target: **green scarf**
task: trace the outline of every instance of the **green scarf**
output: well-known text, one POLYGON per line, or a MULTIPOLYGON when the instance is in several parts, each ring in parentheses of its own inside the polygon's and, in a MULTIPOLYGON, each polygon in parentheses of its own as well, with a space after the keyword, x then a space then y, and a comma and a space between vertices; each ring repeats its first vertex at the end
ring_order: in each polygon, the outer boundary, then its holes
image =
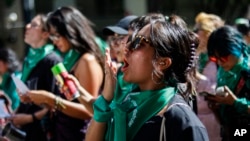
POLYGON ((116 103, 116 101, 113 101, 110 105, 111 110, 112 108, 113 113, 113 117, 108 124, 108 129, 106 135, 105 140, 110 141, 128 141, 132 140, 144 123, 152 117, 154 116, 162 110, 168 103, 175 93, 175 89, 172 87, 167 87, 161 90, 147 91, 129 93, 125 98, 122 103, 116 103))
POLYGON ((22 75, 21 79, 25 82, 27 79, 29 75, 33 69, 39 62, 41 60, 46 56, 53 51, 54 47, 52 44, 45 44, 45 45, 39 48, 34 48, 30 47, 28 51, 28 53, 24 61, 22 73, 22 75))
POLYGON ((65 67, 68 71, 71 71, 72 68, 80 57, 80 53, 79 53, 73 49, 70 49, 69 51, 65 53, 61 53, 61 54, 63 57, 63 63, 65 67))
POLYGON ((102 40, 100 37, 96 37, 95 40, 95 41, 101 50, 102 54, 105 55, 105 51, 107 47, 108 49, 108 43, 107 45, 106 41, 102 40))
MULTIPOLYGON (((235 89, 241 76, 241 71, 247 69, 248 69, 248 58, 241 58, 241 61, 237 64, 229 71, 224 71, 223 68, 219 67, 217 76, 218 80, 217 82, 218 82, 217 87, 227 85, 232 92, 234 92, 235 89)), ((241 107, 230 106, 222 104, 221 106, 220 104, 220 108, 219 110, 221 122, 223 124, 227 124, 227 125, 231 123, 231 118, 233 116, 229 115, 233 113, 227 111, 227 109, 231 108, 232 109, 239 111, 245 110, 245 107, 239 106, 241 107)), ((239 98, 235 104, 243 102, 247 99, 244 98, 239 98)))
MULTIPOLYGON (((12 79, 11 78, 11 74, 9 73, 5 73, 4 75, 3 73, 2 79, 2 83, 0 85, 0 89, 3 90, 6 95, 10 98, 11 102, 11 106, 13 110, 16 110, 18 107, 20 103, 20 99, 17 93, 15 84, 14 83, 12 79)), ((12 74, 19 78, 21 77, 21 73, 17 71, 12 74)))
POLYGON ((217 79, 218 84, 216 85, 221 86, 227 85, 230 89, 230 90, 234 91, 235 88, 241 76, 240 74, 242 70, 247 68, 248 64, 247 65, 247 60, 242 58, 241 57, 241 61, 237 64, 229 71, 225 71, 223 68, 219 67, 217 75, 217 77, 218 81, 217 79))
POLYGON ((115 90, 117 95, 114 95, 114 99, 117 103, 122 102, 122 100, 126 97, 128 93, 132 92, 132 90, 136 89, 138 86, 136 84, 125 82, 127 81, 124 81, 123 77, 124 75, 122 71, 120 70, 122 69, 118 69, 117 74, 117 79, 116 90, 115 90))

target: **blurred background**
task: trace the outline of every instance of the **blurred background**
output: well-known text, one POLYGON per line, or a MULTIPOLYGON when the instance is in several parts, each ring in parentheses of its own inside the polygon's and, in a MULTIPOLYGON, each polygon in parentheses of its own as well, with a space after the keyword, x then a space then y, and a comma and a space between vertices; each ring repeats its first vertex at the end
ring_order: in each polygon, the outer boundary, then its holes
POLYGON ((77 8, 96 25, 94 28, 98 36, 102 37, 101 31, 105 26, 114 24, 120 19, 126 15, 134 14, 139 16, 149 12, 160 12, 166 15, 177 14, 183 18, 187 23, 192 30, 195 16, 200 12, 204 12, 211 13, 218 15, 228 24, 234 24, 235 19, 241 17, 246 18, 250 18, 250 0, 0 0, 0 47, 4 45, 9 47, 15 50, 21 60, 23 59, 26 47, 25 43, 23 42, 23 38, 25 26, 32 18, 32 17, 38 13, 47 13, 61 6, 68 5, 73 6, 77 8))

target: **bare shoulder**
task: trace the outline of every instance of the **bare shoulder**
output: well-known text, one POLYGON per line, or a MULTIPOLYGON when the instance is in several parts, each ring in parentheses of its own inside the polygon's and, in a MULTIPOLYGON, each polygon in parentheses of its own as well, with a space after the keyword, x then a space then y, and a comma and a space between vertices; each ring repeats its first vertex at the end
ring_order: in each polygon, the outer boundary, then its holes
POLYGON ((86 53, 82 55, 80 59, 81 62, 89 63, 95 61, 97 61, 96 57, 92 54, 88 53, 86 53))
POLYGON ((85 67, 88 66, 99 66, 98 60, 97 59, 94 55, 89 53, 86 53, 82 55, 78 62, 77 67, 78 69, 80 67, 81 68, 85 66, 85 67))

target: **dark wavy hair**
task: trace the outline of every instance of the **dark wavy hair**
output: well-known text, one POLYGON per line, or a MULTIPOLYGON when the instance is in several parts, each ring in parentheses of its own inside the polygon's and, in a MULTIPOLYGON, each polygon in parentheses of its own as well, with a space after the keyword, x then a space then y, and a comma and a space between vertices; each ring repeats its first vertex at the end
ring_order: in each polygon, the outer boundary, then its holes
POLYGON ((48 30, 50 31, 51 26, 52 27, 56 29, 56 30, 59 34, 67 39, 75 50, 82 54, 86 53, 90 53, 94 55, 97 59, 103 68, 103 65, 104 67, 103 56, 100 49, 95 41, 96 36, 91 26, 93 26, 93 23, 83 15, 80 11, 73 7, 61 7, 48 14, 48 18, 46 24, 48 30))
MULTIPOLYGON (((150 39, 151 43, 155 50, 155 60, 160 57, 169 57, 172 61, 172 65, 168 69, 163 72, 158 72, 157 76, 163 75, 166 83, 170 85, 179 86, 177 85, 183 83, 187 86, 185 90, 180 90, 186 94, 196 94, 195 85, 196 81, 197 81, 195 76, 196 72, 197 58, 195 53, 198 46, 199 42, 198 36, 193 32, 188 29, 186 24, 184 20, 180 17, 176 15, 172 15, 168 17, 166 17, 160 14, 154 13, 150 15, 143 16, 137 19, 137 24, 135 20, 132 26, 136 28, 134 35, 136 35, 145 25, 150 24, 150 39)), ((154 64, 154 59, 153 62, 154 64)))
POLYGON ((158 20, 166 21, 164 20, 166 20, 165 16, 160 13, 147 13, 149 14, 138 17, 132 21, 131 21, 130 25, 130 29, 134 30, 132 31, 139 30, 145 26, 146 25, 153 21, 158 20))
POLYGON ((17 57, 16 53, 11 49, 6 47, 2 47, 1 49, 0 47, 0 60, 8 64, 8 71, 10 74, 16 71, 20 71, 21 67, 20 62, 17 57))

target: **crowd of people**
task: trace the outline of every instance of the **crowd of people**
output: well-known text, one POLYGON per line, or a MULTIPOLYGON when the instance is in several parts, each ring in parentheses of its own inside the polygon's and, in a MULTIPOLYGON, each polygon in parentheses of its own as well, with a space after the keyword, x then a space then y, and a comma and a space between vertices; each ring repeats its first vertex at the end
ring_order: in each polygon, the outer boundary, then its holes
MULTIPOLYGON (((245 140, 234 136, 236 129, 245 129, 250 131, 250 72, 249 67, 250 39, 250 19, 237 18, 234 25, 228 25, 220 16, 203 12, 196 15, 194 28, 190 28, 180 15, 164 15, 160 13, 148 13, 144 15, 129 15, 122 18, 118 22, 103 28, 104 42, 97 36, 93 29, 94 24, 76 8, 69 6, 63 6, 47 14, 38 14, 26 25, 24 40, 29 46, 24 60, 18 60, 14 51, 6 47, 0 48, 0 72, 2 80, 0 84, 0 99, 4 99, 10 115, 6 117, 1 117, 1 125, 9 123, 26 133, 25 141, 139 141, 169 140, 174 141, 224 141, 245 140), (65 76, 64 81, 72 81, 79 95, 72 100, 67 98, 70 87, 66 82, 61 86, 51 70, 57 63, 62 63, 69 74, 65 76), (12 76, 17 77, 26 84, 29 90, 24 93, 18 89, 13 81, 12 76)), ((1 137, 1 140, 8 140, 8 137, 1 137)))

